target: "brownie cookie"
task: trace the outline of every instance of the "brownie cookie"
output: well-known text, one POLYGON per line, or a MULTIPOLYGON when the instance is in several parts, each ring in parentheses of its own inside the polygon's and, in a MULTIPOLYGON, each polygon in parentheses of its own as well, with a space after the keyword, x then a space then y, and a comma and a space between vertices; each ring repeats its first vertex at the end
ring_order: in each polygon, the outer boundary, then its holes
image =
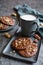
POLYGON ((13 49, 20 50, 27 48, 25 47, 31 44, 32 43, 32 39, 31 38, 23 37, 19 37, 21 38, 17 38, 17 39, 12 41, 11 45, 13 49))
POLYGON ((8 28, 10 26, 5 25, 1 23, 0 24, 0 30, 3 30, 8 28))
POLYGON ((2 16, 1 18, 0 16, 0 20, 3 24, 10 25, 14 25, 15 24, 15 20, 14 20, 9 16, 2 16))
POLYGON ((29 58, 27 57, 32 57, 33 56, 37 53, 38 47, 39 46, 35 43, 31 43, 33 44, 28 45, 25 50, 19 50, 18 52, 21 56, 25 57, 29 58))

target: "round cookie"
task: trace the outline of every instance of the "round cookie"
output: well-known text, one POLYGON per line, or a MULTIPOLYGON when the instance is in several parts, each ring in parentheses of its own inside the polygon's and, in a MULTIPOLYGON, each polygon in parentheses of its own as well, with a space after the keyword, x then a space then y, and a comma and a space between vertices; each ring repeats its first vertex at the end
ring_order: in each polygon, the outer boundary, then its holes
POLYGON ((35 43, 30 44, 29 46, 27 46, 25 50, 19 50, 18 52, 21 56, 25 57, 29 58, 27 57, 32 57, 33 56, 37 53, 38 47, 39 46, 35 43))
POLYGON ((1 23, 0 24, 0 30, 3 30, 8 28, 10 26, 5 25, 1 23))
POLYGON ((3 24, 10 25, 14 25, 15 23, 15 21, 9 16, 2 16, 1 18, 0 16, 0 20, 3 24))
POLYGON ((21 38, 17 38, 17 39, 12 41, 11 45, 13 49, 20 50, 27 48, 25 47, 31 44, 32 43, 32 39, 27 37, 19 37, 21 38))

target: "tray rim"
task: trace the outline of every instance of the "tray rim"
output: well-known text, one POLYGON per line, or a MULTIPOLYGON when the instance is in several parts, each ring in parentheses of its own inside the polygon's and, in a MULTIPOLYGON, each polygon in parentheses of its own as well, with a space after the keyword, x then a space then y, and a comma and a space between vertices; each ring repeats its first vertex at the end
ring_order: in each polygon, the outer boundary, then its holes
POLYGON ((4 56, 7 56, 9 58, 9 57, 13 59, 15 58, 16 59, 17 59, 25 62, 26 61, 26 62, 32 62, 32 63, 36 63, 38 58, 39 52, 40 51, 40 47, 41 47, 41 40, 40 40, 40 44, 38 49, 38 52, 37 55, 36 55, 37 57, 36 60, 32 60, 32 61, 29 60, 25 60, 25 59, 24 60, 20 58, 18 58, 11 55, 10 55, 10 53, 7 52, 8 53, 4 52, 8 45, 10 45, 11 43, 14 40, 13 38, 15 37, 14 36, 9 40, 8 44, 4 47, 4 49, 2 50, 2 53, 4 56), (9 55, 8 55, 9 54, 9 55))

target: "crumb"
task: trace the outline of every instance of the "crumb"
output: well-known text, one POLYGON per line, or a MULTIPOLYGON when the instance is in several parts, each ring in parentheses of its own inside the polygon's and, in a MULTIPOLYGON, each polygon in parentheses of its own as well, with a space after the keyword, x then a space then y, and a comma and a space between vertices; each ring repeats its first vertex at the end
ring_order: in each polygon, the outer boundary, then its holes
POLYGON ((15 53, 15 50, 13 50, 13 53, 15 53))
POLYGON ((12 53, 12 52, 13 51, 9 52, 12 53))

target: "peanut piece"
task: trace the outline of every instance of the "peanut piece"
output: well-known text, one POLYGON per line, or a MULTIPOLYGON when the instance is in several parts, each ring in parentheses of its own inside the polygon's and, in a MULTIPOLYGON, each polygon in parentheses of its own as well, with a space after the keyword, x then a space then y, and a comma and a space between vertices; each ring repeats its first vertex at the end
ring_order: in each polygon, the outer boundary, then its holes
POLYGON ((14 16, 17 16, 17 14, 15 12, 10 15, 14 16))
POLYGON ((5 33, 4 36, 8 38, 11 38, 11 35, 9 33, 5 33))
POLYGON ((34 37, 39 40, 42 38, 38 35, 36 34, 35 34, 34 37))
POLYGON ((32 42, 37 43, 39 41, 36 39, 32 42))

